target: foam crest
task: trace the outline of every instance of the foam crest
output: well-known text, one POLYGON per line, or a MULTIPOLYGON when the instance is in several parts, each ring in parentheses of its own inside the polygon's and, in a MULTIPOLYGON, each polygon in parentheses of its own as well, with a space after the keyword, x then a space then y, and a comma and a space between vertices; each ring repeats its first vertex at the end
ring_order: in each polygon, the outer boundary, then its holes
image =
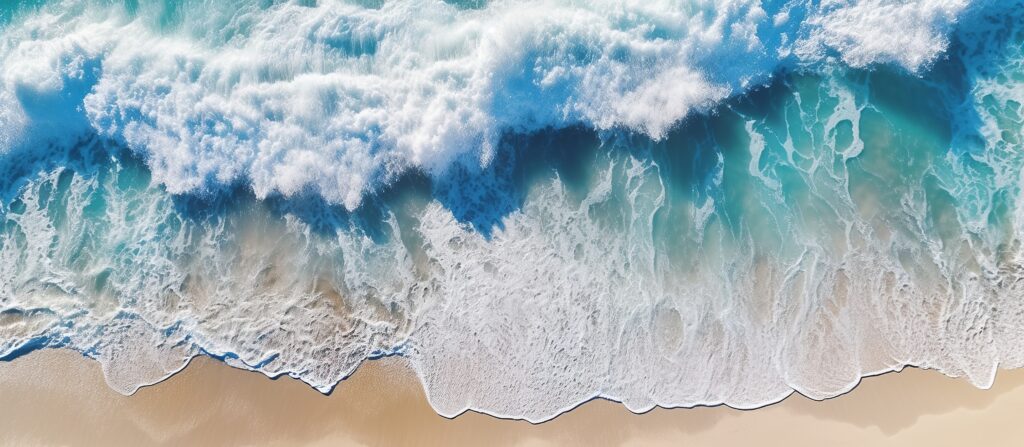
POLYGON ((705 111, 726 98, 767 81, 778 70, 791 64, 816 65, 832 50, 853 67, 892 62, 913 71, 933 60, 946 47, 950 28, 967 5, 965 1, 922 1, 898 4, 880 1, 826 2, 807 11, 801 2, 768 6, 752 0, 627 2, 497 1, 475 9, 461 9, 439 1, 386 2, 378 10, 340 1, 274 3, 242 2, 237 5, 152 3, 130 9, 82 0, 66 0, 26 13, 1 30, 0 57, 4 67, 0 100, 5 104, 0 136, 8 147, 27 135, 34 141, 75 133, 94 132, 126 144, 146 160, 156 180, 173 193, 201 192, 247 182, 259 197, 312 191, 353 210, 365 195, 414 166, 438 175, 462 156, 487 164, 502 134, 581 125, 603 130, 627 129, 660 139, 690 112, 705 111))
POLYGON ((865 1, 844 1, 824 2, 821 10, 809 15, 806 21, 814 26, 816 30, 797 42, 796 51, 802 58, 824 57, 830 51, 834 51, 846 64, 856 67, 863 67, 871 64, 888 63, 899 65, 911 71, 931 63, 936 57, 943 53, 948 45, 948 36, 959 18, 971 4, 971 0, 925 0, 911 1, 869 0, 865 1))

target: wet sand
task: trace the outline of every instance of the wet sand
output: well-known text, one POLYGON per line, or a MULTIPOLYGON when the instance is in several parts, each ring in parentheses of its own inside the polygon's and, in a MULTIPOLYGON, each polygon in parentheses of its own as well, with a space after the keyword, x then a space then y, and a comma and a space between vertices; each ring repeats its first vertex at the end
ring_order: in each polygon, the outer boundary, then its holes
POLYGON ((419 383, 401 358, 391 358, 368 362, 327 397, 288 377, 274 380, 260 374, 235 369, 207 358, 197 358, 187 369, 164 382, 125 398, 105 386, 98 364, 70 351, 45 350, 8 362, 0 362, 0 445, 543 445, 745 445, 755 441, 760 446, 843 445, 1011 445, 1024 438, 1024 423, 1017 422, 1024 411, 1024 370, 1001 371, 992 390, 978 390, 963 380, 915 369, 866 379, 848 395, 821 402, 795 395, 778 404, 748 412, 724 407, 685 409, 656 409, 640 416, 614 402, 594 400, 547 423, 533 425, 523 421, 502 420, 472 412, 451 420, 436 415, 427 403, 419 383))

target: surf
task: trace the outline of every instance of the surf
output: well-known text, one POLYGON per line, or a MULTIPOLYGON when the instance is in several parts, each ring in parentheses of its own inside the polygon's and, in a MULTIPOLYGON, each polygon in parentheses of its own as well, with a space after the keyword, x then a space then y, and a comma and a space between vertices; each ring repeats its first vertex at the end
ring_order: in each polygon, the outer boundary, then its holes
POLYGON ((47 347, 68 347, 100 361, 109 385, 126 395, 175 373, 197 354, 272 376, 291 375, 327 393, 365 360, 394 354, 410 358, 436 411, 450 417, 471 408, 504 417, 543 421, 596 396, 622 401, 630 409, 721 404, 752 409, 798 392, 819 400, 849 391, 861 377, 915 365, 989 385, 998 367, 1021 367, 1018 291, 1022 35, 1019 8, 998 2, 478 2, 347 2, 127 3, 68 1, 22 5, 5 14, 0 36, 0 221, 0 359, 47 347))

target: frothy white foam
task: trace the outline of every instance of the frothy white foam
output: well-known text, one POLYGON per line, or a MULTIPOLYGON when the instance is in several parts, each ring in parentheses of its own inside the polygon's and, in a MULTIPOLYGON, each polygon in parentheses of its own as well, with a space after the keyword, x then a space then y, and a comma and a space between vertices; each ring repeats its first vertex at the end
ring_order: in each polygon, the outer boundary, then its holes
POLYGON ((174 193, 196 192, 239 182, 248 182, 259 197, 313 190, 331 201, 355 209, 364 194, 412 166, 441 174, 457 156, 471 156, 487 163, 501 134, 580 124, 599 129, 626 128, 659 139, 682 118, 764 81, 784 65, 817 65, 833 51, 852 66, 891 62, 913 71, 933 60, 947 45, 947 33, 967 4, 966 0, 895 2, 876 0, 825 2, 808 10, 801 1, 769 9, 756 0, 678 2, 674 1, 493 1, 481 9, 461 10, 441 1, 386 2, 379 10, 330 0, 308 7, 296 1, 261 7, 254 3, 237 6, 150 4, 133 13, 97 2, 66 0, 30 14, 0 31, 0 114, 0 140, 6 148, 29 133, 32 141, 73 133, 68 122, 126 143, 146 159, 156 179, 174 193))
POLYGON ((807 20, 815 30, 796 44, 796 52, 802 58, 824 58, 829 50, 835 51, 844 62, 857 68, 879 63, 893 63, 912 71, 931 62, 948 47, 948 36, 958 18, 970 4, 971 0, 918 0, 914 1, 867 0, 863 1, 824 1, 821 10, 811 13, 807 20))

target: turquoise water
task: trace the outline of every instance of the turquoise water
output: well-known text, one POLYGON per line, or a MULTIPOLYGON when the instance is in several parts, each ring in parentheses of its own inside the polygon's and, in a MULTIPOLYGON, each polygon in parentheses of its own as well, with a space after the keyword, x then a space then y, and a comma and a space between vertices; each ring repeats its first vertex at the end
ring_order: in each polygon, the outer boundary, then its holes
POLYGON ((849 391, 862 376, 915 365, 989 385, 997 368, 1024 365, 1019 218, 1024 44, 1020 5, 995 2, 813 5, 741 1, 731 11, 696 2, 633 4, 534 2, 529 9, 512 2, 168 2, 77 2, 23 4, 0 13, 0 170, 0 359, 9 360, 35 349, 67 346, 101 362, 109 385, 124 394, 163 379, 200 354, 273 376, 288 374, 327 392, 366 359, 398 354, 411 359, 436 410, 449 417, 468 409, 541 421, 597 395, 622 401, 631 409, 724 403, 745 409, 775 402, 795 390, 817 399, 849 391), (919 30, 908 42, 884 33, 895 25, 919 30), (893 8, 881 29, 869 7, 893 8), (879 47, 872 38, 880 34, 901 47, 879 47))

